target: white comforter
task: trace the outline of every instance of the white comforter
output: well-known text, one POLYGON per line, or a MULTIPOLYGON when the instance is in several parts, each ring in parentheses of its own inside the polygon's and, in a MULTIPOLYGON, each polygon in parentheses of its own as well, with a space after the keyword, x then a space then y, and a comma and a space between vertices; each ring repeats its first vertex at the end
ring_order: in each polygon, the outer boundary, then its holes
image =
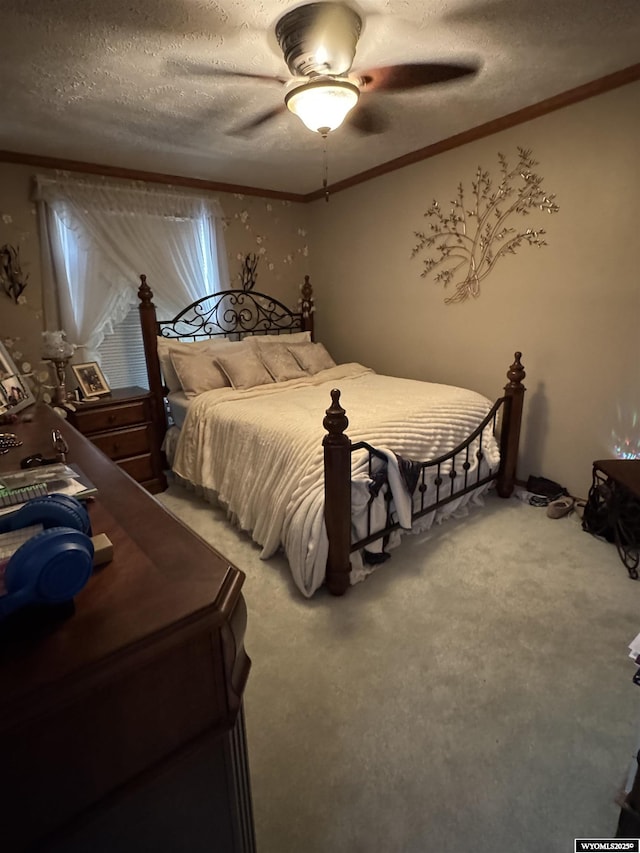
MULTIPOLYGON (((349 421, 347 432, 352 442, 363 440, 388 453, 392 468, 395 457, 391 450, 408 459, 430 460, 452 449, 473 431, 493 405, 484 396, 466 389, 380 375, 356 363, 340 365, 303 380, 295 380, 238 391, 228 388, 206 392, 192 400, 177 444, 173 469, 180 477, 199 487, 215 492, 235 522, 263 547, 262 558, 267 558, 283 545, 296 585, 308 597, 323 583, 327 553, 327 539, 324 525, 323 436, 322 418, 331 403, 330 389, 338 386, 349 421)), ((401 493, 400 479, 390 469, 390 484, 402 518, 411 499, 401 493)), ((495 467, 499 460, 496 440, 485 435, 482 446, 489 466, 495 467)), ((364 462, 362 454, 352 460, 354 478, 363 481, 364 462)))

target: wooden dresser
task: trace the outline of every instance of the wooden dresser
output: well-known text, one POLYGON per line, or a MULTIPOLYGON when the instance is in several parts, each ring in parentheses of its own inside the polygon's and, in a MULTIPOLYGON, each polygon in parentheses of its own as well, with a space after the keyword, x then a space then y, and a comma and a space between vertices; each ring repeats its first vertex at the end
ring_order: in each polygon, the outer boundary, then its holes
POLYGON ((0 738, 2 745, 0 796, 0 847, 4 853, 20 850, 45 850, 57 853, 153 851, 157 853, 250 853, 255 850, 242 699, 251 663, 243 647, 247 612, 241 592, 244 575, 182 524, 75 429, 46 408, 40 408, 34 421, 12 428, 25 443, 0 458, 0 471, 18 467, 21 457, 37 452, 51 455, 51 429, 60 428, 69 445, 68 461, 79 465, 99 489, 96 499, 88 504, 94 534, 105 533, 115 546, 112 562, 97 570, 75 599, 75 612, 57 620, 29 624, 23 610, 18 621, 0 625, 0 738))
POLYGON ((152 493, 163 491, 166 487, 161 455, 158 451, 158 442, 154 440, 154 420, 152 416, 153 401, 149 392, 138 386, 113 390, 110 395, 99 400, 79 403, 75 412, 69 412, 69 421, 127 473, 152 493))

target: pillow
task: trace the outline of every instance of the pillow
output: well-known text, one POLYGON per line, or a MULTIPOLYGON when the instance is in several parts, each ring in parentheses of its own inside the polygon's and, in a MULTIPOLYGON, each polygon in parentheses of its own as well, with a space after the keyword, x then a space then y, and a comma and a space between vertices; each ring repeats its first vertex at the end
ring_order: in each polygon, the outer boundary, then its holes
POLYGON ((169 393, 180 391, 181 389, 180 381, 171 362, 168 340, 163 338, 157 337, 158 358, 164 382, 168 389, 169 393))
POLYGON ((216 357, 216 361, 228 379, 234 389, 245 389, 274 382, 272 378, 256 352, 248 350, 234 352, 227 355, 221 352, 216 357))
POLYGON ((180 382, 181 387, 187 397, 191 398, 212 389, 228 387, 229 383, 226 376, 216 363, 212 354, 203 350, 192 352, 170 349, 170 361, 180 382))
POLYGON ((244 340, 254 346, 265 344, 284 344, 307 342, 311 342, 311 334, 308 330, 304 332, 298 332, 290 333, 284 332, 281 334, 267 334, 263 335, 259 334, 247 336, 244 340))
POLYGON ((298 343, 288 346, 288 348, 303 369, 312 375, 316 374, 322 370, 336 366, 336 364, 322 343, 298 343))
POLYGON ((182 385, 171 361, 170 351, 175 350, 188 353, 203 352, 209 352, 213 354, 218 351, 220 347, 239 346, 241 342, 231 342, 224 338, 216 339, 204 339, 200 341, 185 342, 175 338, 169 338, 157 336, 157 346, 159 360, 165 384, 170 392, 182 390, 182 385))
POLYGON ((274 381, 278 382, 307 377, 308 373, 300 365, 288 348, 284 343, 270 343, 266 345, 258 344, 257 348, 260 359, 267 369, 274 381))

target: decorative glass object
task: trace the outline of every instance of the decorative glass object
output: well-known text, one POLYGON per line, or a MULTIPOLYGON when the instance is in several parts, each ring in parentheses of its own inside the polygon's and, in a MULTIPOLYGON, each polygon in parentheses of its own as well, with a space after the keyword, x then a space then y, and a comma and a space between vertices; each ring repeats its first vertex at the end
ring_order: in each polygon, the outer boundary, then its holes
POLYGON ((66 340, 64 331, 46 331, 42 333, 43 341, 42 359, 49 362, 55 367, 55 389, 53 401, 55 405, 63 405, 68 399, 66 388, 66 368, 74 352, 74 346, 66 340))
POLYGON ((0 433, 0 455, 8 453, 10 449, 21 446, 22 442, 15 433, 0 433))

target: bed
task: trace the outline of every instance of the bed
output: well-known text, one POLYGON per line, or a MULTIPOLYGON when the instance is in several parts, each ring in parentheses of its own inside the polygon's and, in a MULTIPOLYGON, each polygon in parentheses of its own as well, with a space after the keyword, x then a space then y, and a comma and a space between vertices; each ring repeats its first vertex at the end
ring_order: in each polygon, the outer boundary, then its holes
POLYGON ((172 319, 159 321, 145 275, 139 289, 141 325, 154 419, 154 441, 161 445, 178 480, 224 506, 230 519, 253 536, 265 558, 283 548, 297 588, 309 598, 324 584, 332 594, 340 595, 388 559, 403 532, 424 530, 447 515, 463 512, 493 486, 501 497, 509 497, 514 489, 524 394, 524 372, 519 351, 508 369, 504 393, 494 402, 469 389, 381 375, 360 363, 336 364, 321 344, 314 341, 314 298, 308 276, 301 287, 296 311, 271 296, 251 290, 229 290, 195 301, 172 319))

